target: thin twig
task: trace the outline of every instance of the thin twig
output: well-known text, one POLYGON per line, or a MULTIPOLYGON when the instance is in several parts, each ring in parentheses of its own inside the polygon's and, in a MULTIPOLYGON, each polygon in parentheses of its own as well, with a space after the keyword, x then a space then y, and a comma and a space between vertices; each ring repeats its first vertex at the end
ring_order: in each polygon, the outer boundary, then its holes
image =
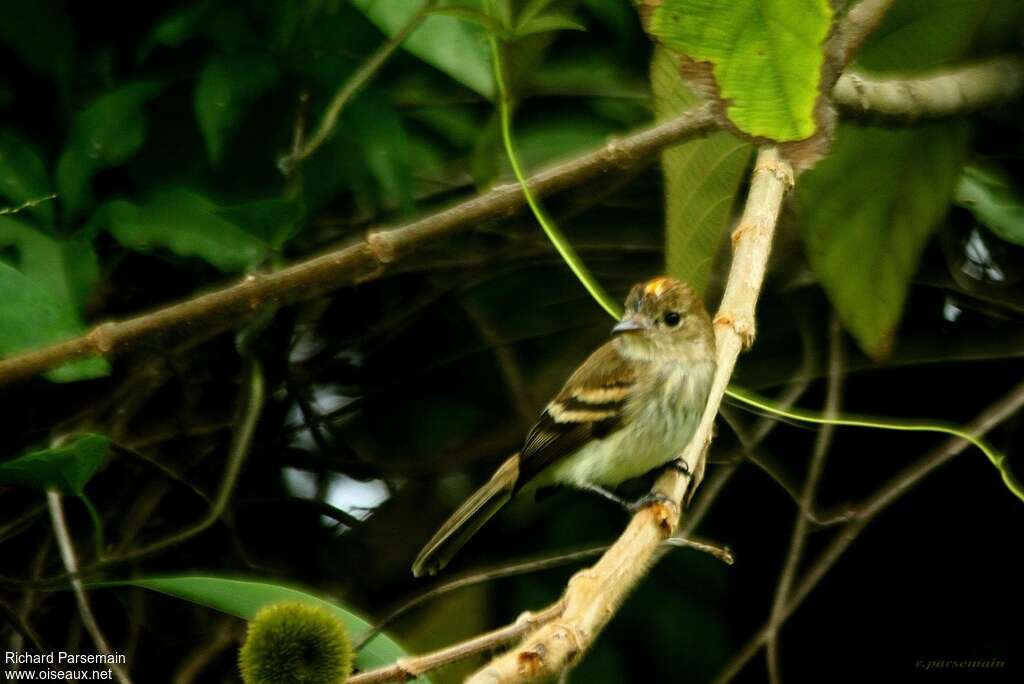
MULTIPOLYGON (((968 441, 954 437, 948 439, 896 475, 855 509, 855 516, 851 522, 844 526, 806 572, 787 603, 780 619, 788 619, 871 521, 880 513, 928 475, 970 446, 968 441)), ((980 438, 1024 407, 1024 382, 1021 382, 983 412, 964 428, 967 432, 980 438)), ((769 636, 771 622, 766 622, 730 660, 714 680, 712 684, 725 684, 731 681, 758 652, 769 636)))
POLYGON ((8 215, 15 214, 34 207, 59 197, 57 193, 51 193, 40 197, 29 199, 16 206, 4 207, 0 208, 0 215, 8 215))
POLYGON ((101 559, 102 564, 118 563, 148 555, 181 543, 205 530, 219 520, 229 502, 243 462, 250 448, 255 431, 264 403, 264 379, 258 364, 253 360, 242 416, 232 442, 224 472, 218 492, 205 516, 192 526, 144 546, 101 559))
POLYGON ((312 155, 332 134, 342 111, 349 101, 367 85, 391 56, 419 26, 436 4, 436 0, 425 0, 421 8, 388 40, 377 49, 338 90, 328 105, 316 130, 301 147, 279 161, 279 169, 286 174, 292 173, 298 163, 312 155))
MULTIPOLYGON (((53 527, 65 569, 70 573, 77 573, 78 563, 66 522, 60 493, 52 489, 47 491, 47 500, 50 510, 53 527)), ((71 585, 77 604, 82 623, 92 639, 99 653, 110 656, 114 654, 99 627, 91 608, 83 583, 77 578, 72 578, 71 585)), ((131 684, 131 680, 121 666, 115 663, 107 663, 121 684, 131 684)))
POLYGON ((190 653, 180 665, 172 680, 173 684, 191 684, 197 680, 209 664, 221 654, 235 644, 239 638, 238 631, 234 620, 228 620, 221 622, 217 627, 212 639, 207 639, 190 653))
POLYGON ((347 680, 347 684, 376 684, 395 680, 404 681, 451 663, 507 643, 540 626, 548 623, 559 616, 564 608, 561 601, 537 613, 524 613, 512 624, 429 654, 401 659, 392 665, 352 676, 347 680))
MULTIPOLYGON (((510 215, 524 206, 522 187, 515 183, 493 188, 470 199, 403 226, 371 232, 362 240, 270 273, 251 274, 235 284, 129 319, 97 325, 87 334, 59 343, 0 360, 0 385, 29 378, 67 362, 86 357, 115 355, 149 340, 236 327, 261 308, 313 298, 352 283, 378 278, 394 263, 425 244, 432 244, 457 232, 473 228, 486 221, 510 215)), ((691 136, 703 134, 717 127, 711 105, 701 106, 666 122, 636 132, 576 158, 556 165, 531 177, 528 183, 538 198, 575 187, 605 173, 649 163, 660 150, 691 136)))
MULTIPOLYGON (((815 497, 835 429, 833 425, 825 424, 819 430, 799 503, 801 509, 797 514, 789 548, 773 601, 769 621, 772 626, 771 633, 766 644, 766 656, 771 684, 781 684, 781 678, 778 651, 778 632, 782 623, 782 615, 802 557, 809 526, 806 512, 817 508, 815 497)), ((830 351, 827 389, 823 415, 829 419, 835 417, 841 409, 844 363, 842 330, 837 317, 832 316, 829 328, 830 351)))
POLYGON ((459 589, 477 585, 498 579, 536 572, 589 559, 602 553, 608 548, 608 544, 601 545, 542 558, 508 562, 496 567, 466 572, 462 575, 429 588, 404 601, 375 623, 355 644, 356 651, 367 643, 396 618, 413 608, 425 602, 459 589))

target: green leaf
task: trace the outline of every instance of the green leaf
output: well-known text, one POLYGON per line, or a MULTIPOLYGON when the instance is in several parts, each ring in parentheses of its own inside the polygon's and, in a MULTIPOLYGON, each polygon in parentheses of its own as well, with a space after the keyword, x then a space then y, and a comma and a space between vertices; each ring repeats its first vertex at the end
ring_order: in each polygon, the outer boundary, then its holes
MULTIPOLYGON (((0 138, 0 196, 9 201, 11 205, 17 206, 31 200, 39 199, 51 193, 50 182, 41 156, 33 146, 11 133, 1 133, 0 138)), ((53 224, 53 202, 45 201, 25 210, 37 217, 45 227, 53 224)))
POLYGON ((552 31, 568 30, 585 31, 586 27, 568 16, 560 15, 545 15, 534 17, 522 23, 516 29, 514 34, 518 37, 552 31))
POLYGON ((968 128, 964 122, 947 121, 924 124, 906 131, 841 124, 831 154, 801 178, 796 196, 807 255, 843 323, 867 353, 877 359, 888 356, 921 250, 947 213, 966 150, 968 128))
POLYGON ((34 0, 30 2, 5 2, 0 20, 0 42, 11 50, 25 66, 55 81, 63 92, 66 87, 73 71, 75 52, 74 46, 75 40, 73 23, 65 4, 54 0, 34 0))
POLYGON ((450 16, 479 26, 486 31, 503 37, 507 32, 506 28, 496 19, 481 11, 468 7, 456 6, 443 6, 432 9, 430 13, 434 15, 439 15, 450 16))
MULTIPOLYGON (((346 625, 355 641, 371 627, 370 623, 352 611, 334 602, 288 586, 258 581, 244 580, 214 576, 171 576, 167 577, 137 579, 118 583, 103 583, 98 586, 118 586, 122 584, 137 586, 167 594, 247 620, 252 619, 261 607, 271 604, 296 601, 323 608, 335 615, 346 625)), ((397 659, 406 656, 405 651, 387 635, 379 634, 360 649, 355 661, 358 668, 365 670, 394 663, 397 659)), ((427 684, 429 679, 421 677, 413 681, 427 684)))
POLYGON ((276 250, 280 250, 285 243, 296 234, 305 215, 305 211, 302 203, 294 200, 272 198, 214 209, 214 213, 249 233, 276 250))
POLYGON ((59 160, 57 171, 57 183, 61 199, 70 215, 79 214, 88 201, 90 194, 89 186, 93 175, 101 169, 122 163, 132 157, 143 144, 146 134, 146 124, 143 109, 145 102, 157 93, 159 86, 153 82, 141 82, 120 87, 97 98, 74 117, 69 140, 59 160))
POLYGON ((108 452, 110 441, 107 437, 96 434, 86 434, 65 445, 30 452, 8 461, 0 463, 0 482, 45 490, 55 488, 66 494, 83 497, 85 485, 98 470, 108 452))
MULTIPOLYGON (((425 62, 435 67, 457 81, 489 99, 495 91, 485 33, 478 25, 462 21, 456 17, 433 14, 428 16, 405 42, 403 48, 425 62)), ((405 26, 421 8, 424 3, 407 0, 353 0, 353 4, 361 10, 373 24, 389 36, 393 36, 405 26)))
POLYGON ((827 0, 666 0, 653 11, 649 30, 667 46, 696 60, 710 62, 729 118, 741 131, 777 141, 797 140, 811 136, 817 128, 813 113, 823 61, 823 44, 830 27, 832 12, 827 0))
POLYGON ((401 118, 392 103, 376 89, 371 87, 349 104, 342 125, 342 135, 350 139, 352 148, 360 149, 369 173, 378 184, 383 200, 397 203, 407 209, 411 208, 413 172, 409 159, 409 139, 401 118))
POLYGON ((214 55, 201 72, 194 94, 194 109, 212 162, 219 162, 222 158, 226 134, 235 127, 242 115, 245 107, 276 86, 279 80, 279 71, 277 66, 270 58, 263 55, 214 55))
POLYGON ((998 49, 998 44, 1012 41, 1012 31, 1024 17, 1024 4, 1017 0, 899 0, 889 9, 882 23, 857 55, 857 63, 869 70, 910 72, 929 69, 962 57, 976 44, 981 45, 987 50, 998 49))
MULTIPOLYGON (((99 275, 98 262, 90 243, 76 241, 58 241, 30 226, 15 219, 0 217, 0 253, 8 258, 8 264, 0 260, 0 356, 6 356, 58 342, 83 333, 85 329, 81 314, 99 275)), ((47 373, 46 377, 55 382, 69 382, 106 375, 110 369, 103 359, 95 358, 68 363, 47 373)))
MULTIPOLYGON (((730 221, 731 211, 752 151, 752 145, 727 132, 721 131, 671 147, 662 153, 661 162, 665 180, 666 216, 666 269, 668 273, 689 283, 700 292, 704 292, 708 284, 713 260, 730 221)), ((651 68, 651 79, 656 113, 659 119, 671 118, 690 108, 699 100, 682 80, 678 68, 678 56, 660 45, 656 49, 651 68)))
POLYGON ((123 201, 109 202, 98 214, 99 223, 124 246, 137 252, 148 253, 165 248, 180 256, 200 258, 223 272, 237 272, 257 264, 269 254, 269 244, 225 218, 220 207, 201 195, 182 189, 171 189, 156 193, 145 206, 123 201))
POLYGON ((972 165, 964 168, 956 186, 954 201, 959 205, 971 211, 977 220, 1001 238, 1009 242, 1024 246, 1024 199, 1015 190, 1009 179, 998 170, 978 167, 972 165))

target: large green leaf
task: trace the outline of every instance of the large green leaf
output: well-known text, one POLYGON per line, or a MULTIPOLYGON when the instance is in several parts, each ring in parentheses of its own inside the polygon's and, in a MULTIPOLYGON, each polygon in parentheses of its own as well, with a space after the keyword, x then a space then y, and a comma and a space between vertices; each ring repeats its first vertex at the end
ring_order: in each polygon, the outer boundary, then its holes
POLYGON ((829 31, 832 13, 828 0, 665 0, 652 12, 650 31, 667 46, 696 60, 710 62, 729 118, 740 129, 752 135, 783 141, 807 138, 815 132, 816 124, 813 114, 823 60, 823 43, 829 31))
POLYGON ((257 236, 247 231, 227 218, 220 207, 201 195, 182 189, 169 189, 156 194, 144 206, 123 200, 109 203, 100 210, 98 221, 122 244, 132 250, 148 253, 165 248, 181 256, 201 258, 223 272, 237 272, 257 264, 270 253, 270 246, 257 236))
MULTIPOLYGON (((0 259, 0 355, 6 356, 60 341, 84 332, 85 328, 81 313, 99 274, 96 255, 88 243, 76 241, 59 241, 16 219, 0 217, 0 253, 6 261, 0 259)), ((110 370, 103 359, 87 359, 66 364, 47 373, 45 377, 58 382, 68 382, 105 375, 110 370)))
POLYGON ((66 494, 84 496, 84 487, 101 466, 109 448, 110 440, 105 436, 94 434, 86 434, 65 445, 29 452, 11 460, 0 462, 0 482, 45 490, 55 488, 66 494))
POLYGON ((957 204, 970 210, 980 222, 1001 238, 1009 242, 1024 246, 1024 200, 1005 176, 995 169, 986 169, 976 166, 966 166, 957 184, 954 198, 957 204))
MULTIPOLYGON (((32 145, 10 133, 1 133, 0 138, 0 197, 8 200, 13 206, 44 197, 51 192, 50 181, 40 154, 32 145)), ((25 210, 37 217, 47 227, 53 223, 53 202, 45 201, 25 210)))
MULTIPOLYGON (((170 576, 164 577, 137 579, 122 583, 153 590, 206 606, 249 621, 263 606, 283 602, 299 602, 323 608, 336 615, 347 627, 355 641, 371 627, 366 620, 350 610, 330 601, 292 587, 272 583, 215 576, 170 576)), ((356 666, 362 670, 388 665, 405 656, 405 651, 392 639, 384 634, 379 634, 361 648, 356 657, 356 666)), ((427 684, 429 679, 421 677, 413 681, 427 684)), ((116 586, 118 583, 104 583, 104 586, 116 586)))
POLYGON ((273 60, 263 55, 214 55, 202 70, 194 94, 194 109, 212 161, 217 162, 221 160, 227 134, 237 123, 247 105, 276 86, 279 79, 279 70, 273 60))
POLYGON ((74 66, 75 52, 74 27, 65 3, 54 0, 34 0, 30 2, 4 2, 0 14, 0 42, 11 50, 21 62, 38 73, 54 80, 62 89, 67 86, 74 66))
MULTIPOLYGON (((668 273, 689 283, 702 293, 708 284, 713 259, 729 223, 731 210, 752 151, 752 145, 727 132, 718 132, 671 147, 662 153, 661 160, 665 186, 666 214, 666 269, 668 273)), ((670 118, 692 107, 698 100, 681 78, 678 68, 678 57, 660 45, 656 49, 651 68, 651 79, 656 114, 659 119, 670 118)))
POLYGON ((832 154, 801 178, 797 193, 800 221, 809 259, 844 324, 867 353, 877 358, 888 356, 918 258, 929 237, 945 216, 966 150, 968 128, 964 122, 934 122, 908 130, 891 130, 845 124, 839 126, 832 154))
POLYGON ((413 169, 410 163, 409 137, 400 116, 392 103, 380 91, 371 87, 349 105, 343 118, 341 135, 351 141, 350 147, 361 151, 367 170, 378 185, 382 203, 397 203, 407 209, 411 206, 413 169))
MULTIPOLYGON (((841 125, 833 154, 818 167, 801 178, 797 196, 802 208, 803 232, 810 259, 844 324, 868 354, 881 358, 889 352, 920 252, 948 208, 961 165, 966 141, 965 123, 939 123, 887 131, 841 125)), ((963 57, 974 49, 991 50, 1012 39, 1006 28, 1019 25, 1012 20, 1024 17, 1024 5, 1017 0, 902 0, 896 3, 858 55, 859 65, 877 71, 931 68, 963 57)))
POLYGON ((259 239, 274 249, 280 249, 298 230, 305 213, 302 203, 296 200, 273 198, 216 208, 213 212, 259 239))
MULTIPOLYGON (((494 90, 493 78, 487 44, 483 30, 478 26, 451 16, 435 14, 426 18, 403 45, 406 50, 483 96, 490 98, 494 90)), ((389 36, 393 36, 407 24, 420 9, 424 3, 411 0, 352 0, 354 4, 364 13, 371 22, 389 36)))
POLYGON ((90 180, 101 169, 122 163, 135 154, 145 140, 146 126, 143 104, 158 92, 158 84, 151 82, 142 82, 122 86, 97 98, 74 117, 70 138, 58 163, 57 182, 62 201, 69 214, 77 215, 88 202, 90 180))
POLYGON ((944 64, 961 57, 974 45, 981 45, 985 50, 998 49, 998 44, 1013 40, 1013 27, 1018 26, 1024 17, 1024 4, 1018 0, 899 0, 889 9, 880 27, 874 32, 857 57, 859 65, 871 70, 881 71, 894 70, 902 72, 923 70, 944 64))

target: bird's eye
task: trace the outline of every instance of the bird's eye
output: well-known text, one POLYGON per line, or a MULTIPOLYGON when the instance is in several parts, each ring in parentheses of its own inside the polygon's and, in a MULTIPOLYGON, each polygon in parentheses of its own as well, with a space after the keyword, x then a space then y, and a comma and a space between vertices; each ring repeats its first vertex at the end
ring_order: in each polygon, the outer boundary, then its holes
POLYGON ((672 311, 665 313, 663 317, 664 324, 670 327, 674 327, 678 325, 681 321, 681 317, 679 313, 672 311))

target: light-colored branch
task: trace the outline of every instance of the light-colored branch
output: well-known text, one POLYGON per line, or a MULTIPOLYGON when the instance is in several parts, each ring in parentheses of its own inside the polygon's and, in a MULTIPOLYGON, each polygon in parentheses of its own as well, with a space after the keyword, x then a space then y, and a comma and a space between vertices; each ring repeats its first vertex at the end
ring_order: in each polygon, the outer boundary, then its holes
POLYGON ((396 680, 402 681, 419 676, 427 672, 476 654, 502 645, 519 637, 525 633, 556 618, 562 612, 563 606, 561 601, 537 613, 523 613, 515 623, 431 653, 418 656, 399 659, 395 664, 355 675, 347 679, 347 684, 377 684, 396 680))
MULTIPOLYGON (((60 493, 54 490, 47 490, 47 499, 54 531, 63 564, 68 573, 76 573, 78 569, 78 562, 67 526, 60 493)), ((105 655, 112 655, 113 652, 100 629, 93 613, 82 581, 76 577, 72 577, 71 584, 83 625, 91 637, 98 652, 105 655)), ((131 680, 120 665, 112 663, 108 665, 121 684, 131 684, 131 680)))
POLYGON ((936 117, 965 113, 1017 97, 1024 91, 1024 60, 1014 57, 998 57, 977 64, 941 70, 924 77, 904 78, 881 78, 850 70, 840 77, 833 91, 833 98, 836 103, 864 112, 913 118, 936 117))
MULTIPOLYGON (((845 525, 805 573, 787 603, 780 619, 788 619, 873 519, 886 508, 928 475, 970 446, 968 441, 953 436, 896 475, 860 505, 855 507, 855 518, 845 525)), ((1022 381, 965 427, 965 431, 980 438, 1024 407, 1024 381, 1022 381)), ((767 640, 772 626, 770 622, 766 622, 722 669, 712 684, 728 684, 758 652, 767 640)))
POLYGON ((549 680, 576 661, 591 644, 647 570, 663 541, 677 529, 681 504, 687 491, 698 484, 703 471, 705 452, 711 438, 714 419, 740 350, 752 343, 755 334, 754 311, 763 280, 774 231, 785 195, 794 183, 792 169, 773 146, 759 151, 745 208, 733 236, 734 256, 725 293, 715 321, 718 366, 708 403, 697 431, 681 457, 694 476, 671 468, 659 478, 655 488, 673 503, 656 504, 638 512, 620 537, 593 567, 576 574, 570 581, 562 600, 564 613, 526 637, 520 645, 493 660, 469 678, 468 684, 504 684, 549 680))
MULTIPOLYGON (((524 206, 524 196, 518 182, 493 188, 473 198, 400 227, 372 232, 357 242, 271 273, 253 274, 232 285, 129 319, 101 324, 80 337, 0 360, 0 385, 28 378, 73 360, 96 356, 112 356, 138 345, 140 342, 238 326, 259 309, 316 297, 352 283, 378 278, 395 262, 421 247, 493 219, 510 215, 524 206)), ((652 161, 657 152, 686 138, 702 134, 717 127, 711 105, 702 105, 670 121, 640 130, 598 149, 540 172, 527 181, 538 198, 572 188, 611 171, 619 171, 652 161)))
MULTIPOLYGON (((789 548, 773 601, 769 621, 771 628, 766 645, 766 655, 771 684, 782 684, 778 651, 778 632, 783 622, 782 616, 802 558, 809 526, 806 512, 817 508, 815 497, 835 429, 835 425, 825 424, 819 430, 799 503, 800 509, 797 514, 789 548)), ((841 327, 837 317, 833 315, 829 329, 830 350, 828 382, 823 415, 830 420, 840 412, 844 367, 844 359, 841 327)))

